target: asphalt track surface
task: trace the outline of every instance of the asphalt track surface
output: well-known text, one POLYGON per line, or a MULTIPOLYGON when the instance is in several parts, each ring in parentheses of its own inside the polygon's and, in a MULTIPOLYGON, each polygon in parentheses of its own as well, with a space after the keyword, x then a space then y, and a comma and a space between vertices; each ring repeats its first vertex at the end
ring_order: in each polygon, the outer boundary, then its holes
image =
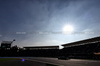
POLYGON ((32 62, 34 61, 27 61, 29 60, 22 61, 22 59, 17 59, 15 60, 3 61, 0 62, 0 66, 47 66, 43 63, 35 62, 36 61, 32 62))
POLYGON ((59 60, 56 58, 41 58, 37 57, 39 58, 34 57, 32 58, 27 58, 28 60, 41 62, 45 63, 49 63, 62 66, 100 66, 100 61, 94 60, 87 60, 77 59, 63 60, 59 60))
POLYGON ((35 58, 37 57, 34 57, 30 58, 24 58, 25 59, 24 63, 22 60, 23 58, 21 58, 14 60, 6 61, 0 62, 0 66, 46 66, 46 64, 52 64, 62 66, 100 66, 100 61, 92 60, 85 60, 77 59, 63 60, 59 60, 56 58, 43 58, 39 57, 35 58))

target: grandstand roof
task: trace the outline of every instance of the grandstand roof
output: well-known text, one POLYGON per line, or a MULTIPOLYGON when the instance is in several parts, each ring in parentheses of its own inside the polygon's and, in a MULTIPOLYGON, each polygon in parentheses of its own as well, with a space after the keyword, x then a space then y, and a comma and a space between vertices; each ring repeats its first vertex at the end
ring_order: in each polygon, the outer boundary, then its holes
POLYGON ((33 46, 35 47, 29 46, 31 47, 22 47, 24 48, 31 49, 29 48, 38 49, 44 49, 47 48, 45 49, 49 48, 47 49, 55 48, 56 49, 60 47, 58 46, 33 46))
POLYGON ((86 44, 96 42, 100 42, 100 37, 93 37, 95 38, 91 38, 87 39, 74 42, 65 44, 61 45, 63 46, 71 46, 75 45, 86 44))

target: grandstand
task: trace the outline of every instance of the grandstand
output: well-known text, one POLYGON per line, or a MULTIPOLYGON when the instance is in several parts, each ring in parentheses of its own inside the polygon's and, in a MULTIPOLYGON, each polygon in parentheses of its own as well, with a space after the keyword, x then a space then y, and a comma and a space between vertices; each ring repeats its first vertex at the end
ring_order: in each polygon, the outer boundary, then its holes
POLYGON ((23 54, 19 56, 27 56, 40 57, 57 57, 58 55, 59 50, 59 46, 33 46, 35 47, 29 46, 31 47, 23 47, 24 49, 24 51, 21 51, 18 53, 23 54))
POLYGON ((59 46, 37 46, 31 47, 33 46, 29 47, 22 47, 26 50, 33 50, 46 49, 59 49, 59 46))
POLYGON ((16 40, 10 41, 4 41, 1 43, 0 56, 7 56, 5 57, 9 56, 13 57, 17 56, 22 57, 55 57, 62 58, 66 57, 71 58, 82 58, 80 59, 84 58, 93 59, 97 58, 95 59, 100 59, 100 37, 96 37, 88 39, 87 39, 74 42, 61 45, 65 48, 61 49, 59 49, 59 46, 31 46, 23 47, 23 49, 18 49, 18 47, 16 46, 11 47, 12 42, 16 40), (6 50, 4 49, 9 48, 11 49, 9 51, 8 49, 6 50))
POLYGON ((65 47, 60 51, 60 55, 68 56, 73 57, 87 58, 92 58, 96 57, 96 55, 95 57, 96 53, 100 52, 100 37, 94 37, 96 38, 92 38, 88 39, 75 42, 65 44, 61 45, 65 47))
POLYGON ((94 38, 93 38, 82 40, 70 43, 65 44, 61 45, 65 47, 63 48, 67 47, 80 45, 88 44, 100 42, 100 37, 96 37, 94 38))

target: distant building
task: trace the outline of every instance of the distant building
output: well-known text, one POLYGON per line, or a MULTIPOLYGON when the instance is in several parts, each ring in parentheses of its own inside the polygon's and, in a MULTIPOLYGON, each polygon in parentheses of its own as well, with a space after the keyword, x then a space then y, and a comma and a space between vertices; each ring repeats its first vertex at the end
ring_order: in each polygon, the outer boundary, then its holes
POLYGON ((59 46, 33 46, 35 47, 29 46, 31 47, 24 47, 22 48, 26 51, 23 52, 23 55, 37 57, 58 57, 59 50, 59 46))
POLYGON ((36 46, 34 47, 22 47, 26 50, 33 50, 46 49, 59 49, 59 46, 36 46))
POLYGON ((11 47, 11 43, 12 45, 13 41, 16 41, 14 40, 12 41, 2 41, 1 44, 1 49, 10 49, 11 47))

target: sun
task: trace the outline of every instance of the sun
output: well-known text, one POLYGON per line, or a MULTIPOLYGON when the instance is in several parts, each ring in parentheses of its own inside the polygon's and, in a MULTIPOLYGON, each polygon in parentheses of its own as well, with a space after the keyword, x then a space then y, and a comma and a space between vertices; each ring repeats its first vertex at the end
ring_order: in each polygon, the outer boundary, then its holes
POLYGON ((74 30, 72 25, 65 25, 63 28, 63 33, 67 34, 71 34, 73 31, 74 30))

